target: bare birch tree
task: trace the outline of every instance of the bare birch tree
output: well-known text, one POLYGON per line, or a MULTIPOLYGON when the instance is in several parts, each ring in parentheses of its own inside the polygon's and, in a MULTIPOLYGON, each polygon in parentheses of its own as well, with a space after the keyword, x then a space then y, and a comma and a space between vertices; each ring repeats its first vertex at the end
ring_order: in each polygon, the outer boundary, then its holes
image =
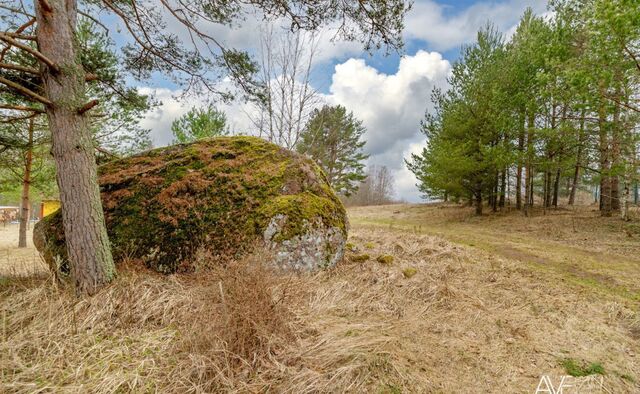
POLYGON ((394 178, 392 174, 386 166, 371 165, 367 167, 367 177, 360 185, 357 192, 352 196, 346 199, 345 202, 347 205, 360 206, 388 204, 394 202, 394 178))
POLYGON ((261 29, 260 61, 261 71, 258 77, 266 89, 266 94, 263 100, 256 101, 253 109, 255 112, 249 114, 250 119, 261 137, 289 149, 293 149, 297 143, 313 109, 322 102, 318 93, 310 84, 311 69, 318 49, 318 36, 312 32, 294 31, 280 31, 272 25, 267 25, 261 29))

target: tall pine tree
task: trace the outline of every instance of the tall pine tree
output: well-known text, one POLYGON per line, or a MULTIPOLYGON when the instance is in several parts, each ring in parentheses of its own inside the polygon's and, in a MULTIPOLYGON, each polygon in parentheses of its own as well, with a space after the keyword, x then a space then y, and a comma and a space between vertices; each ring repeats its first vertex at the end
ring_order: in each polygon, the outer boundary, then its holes
POLYGON ((298 152, 309 155, 325 172, 332 187, 340 194, 348 196, 358 190, 358 184, 366 179, 363 162, 369 157, 361 151, 365 144, 361 139, 366 130, 360 120, 356 119, 351 112, 347 113, 346 108, 338 105, 333 107, 325 105, 321 110, 315 109, 297 146, 298 152))

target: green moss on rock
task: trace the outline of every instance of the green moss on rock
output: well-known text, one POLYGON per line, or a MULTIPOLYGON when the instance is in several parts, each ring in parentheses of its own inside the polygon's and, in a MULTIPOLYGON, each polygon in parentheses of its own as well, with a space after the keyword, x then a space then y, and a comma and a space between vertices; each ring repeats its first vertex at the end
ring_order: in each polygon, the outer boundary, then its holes
MULTIPOLYGON (((323 172, 309 159, 255 137, 237 137, 220 137, 162 148, 107 163, 99 167, 99 181, 107 229, 116 261, 121 261, 124 257, 142 260, 146 265, 160 272, 173 272, 191 269, 192 258, 198 249, 205 248, 213 254, 213 263, 226 261, 251 251, 275 217, 286 217, 281 228, 277 226, 271 241, 278 243, 302 239, 312 230, 330 229, 346 240, 348 226, 344 207, 331 189, 323 172)), ((55 266, 55 261, 61 262, 60 272, 68 272, 61 213, 57 211, 37 224, 34 240, 50 265, 55 266)), ((334 244, 329 248, 331 253, 342 253, 343 242, 337 251, 334 244)))

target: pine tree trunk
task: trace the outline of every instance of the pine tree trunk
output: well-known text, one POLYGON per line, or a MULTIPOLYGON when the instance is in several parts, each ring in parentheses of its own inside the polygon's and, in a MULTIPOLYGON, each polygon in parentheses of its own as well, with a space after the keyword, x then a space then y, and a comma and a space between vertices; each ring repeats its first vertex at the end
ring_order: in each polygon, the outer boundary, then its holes
MULTIPOLYGON (((612 211, 620 211, 620 197, 619 176, 618 172, 621 164, 620 162, 621 158, 621 146, 620 142, 622 130, 621 131, 622 125, 620 121, 620 105, 616 103, 613 115, 612 131, 611 136, 611 159, 612 173, 610 178, 611 188, 611 207, 612 211)), ((620 100, 621 96, 620 91, 618 88, 616 95, 620 100)))
POLYGON ((552 206, 556 208, 558 207, 559 188, 561 172, 560 168, 558 168, 556 174, 553 189, 553 195, 552 206))
POLYGON ((477 216, 481 216, 483 214, 483 210, 482 195, 481 191, 477 191, 475 194, 475 213, 477 216))
POLYGON ((500 208, 504 208, 505 204, 506 188, 507 179, 506 178, 506 169, 504 169, 501 174, 501 178, 499 196, 499 200, 498 204, 500 208))
POLYGON ((18 247, 23 248, 27 246, 27 232, 30 215, 30 197, 29 199, 31 177, 33 146, 34 119, 33 117, 29 119, 28 134, 28 142, 27 151, 25 155, 25 163, 22 186, 21 214, 19 228, 19 240, 18 247))
POLYGON ((534 153, 534 144, 533 137, 534 139, 535 116, 534 112, 530 112, 527 127, 527 156, 525 168, 525 216, 528 216, 529 212, 529 208, 533 205, 533 176, 532 172, 533 170, 532 165, 534 153))
POLYGON ((497 212, 498 200, 497 191, 497 187, 498 185, 496 184, 493 190, 493 194, 491 202, 492 212, 497 212))
POLYGON ((625 221, 630 220, 628 211, 630 192, 629 180, 627 176, 625 174, 624 186, 624 190, 621 209, 621 218, 625 221))
POLYGON ((573 177, 573 181, 571 185, 571 189, 569 194, 569 198, 568 205, 574 205, 579 179, 580 170, 582 157, 582 151, 585 135, 584 129, 585 127, 585 111, 583 108, 581 115, 580 125, 580 129, 578 137, 578 143, 576 155, 576 162, 573 177))
POLYGON ((599 144, 600 180, 600 210, 602 216, 611 216, 612 212, 611 199, 610 164, 609 157, 609 148, 608 127, 604 105, 603 103, 600 103, 598 109, 599 123, 599 144))
POLYGON ((524 110, 521 114, 521 125, 518 138, 518 155, 516 175, 516 209, 521 211, 522 207, 522 182, 523 168, 522 159, 524 155, 525 122, 526 118, 525 117, 524 110))
POLYGON ((115 277, 115 269, 105 225, 97 177, 97 169, 92 138, 86 117, 77 110, 86 103, 85 90, 85 73, 79 62, 79 56, 76 50, 75 30, 77 15, 76 0, 49 0, 52 11, 43 10, 42 2, 35 1, 37 24, 36 31, 38 50, 57 65, 58 71, 42 66, 42 75, 45 95, 54 104, 45 108, 52 133, 52 151, 56 166, 56 177, 59 188, 67 251, 77 294, 92 294, 115 277))

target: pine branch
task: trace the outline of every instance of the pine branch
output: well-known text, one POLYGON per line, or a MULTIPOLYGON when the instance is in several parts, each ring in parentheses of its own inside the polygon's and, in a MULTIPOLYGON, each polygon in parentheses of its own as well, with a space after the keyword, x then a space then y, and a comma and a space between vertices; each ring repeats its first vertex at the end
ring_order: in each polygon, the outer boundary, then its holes
POLYGON ((36 40, 36 36, 32 35, 26 35, 18 33, 8 32, 5 33, 5 34, 12 38, 24 40, 34 41, 36 40))
POLYGON ((0 4, 0 9, 4 9, 16 14, 20 14, 34 18, 35 18, 35 16, 31 14, 19 9, 6 6, 7 5, 0 4))
POLYGON ((96 106, 99 102, 97 99, 95 99, 88 102, 80 108, 79 108, 77 112, 81 115, 88 111, 92 108, 96 106))
POLYGON ((4 41, 7 43, 25 51, 32 55, 45 64, 52 70, 56 72, 60 72, 58 66, 54 64, 51 60, 44 55, 38 51, 10 37, 5 33, 0 33, 0 40, 4 41))
POLYGON ((15 64, 5 63, 0 62, 0 68, 14 70, 23 72, 35 75, 40 75, 39 71, 35 69, 15 64))
POLYGON ((120 158, 119 156, 111 152, 106 149, 99 146, 95 146, 96 151, 97 151, 111 157, 116 158, 120 158))
POLYGON ((9 87, 22 95, 35 100, 43 104, 48 106, 52 105, 52 102, 46 98, 18 84, 3 77, 0 77, 0 83, 5 85, 9 87))
POLYGON ((0 109, 5 109, 21 111, 29 111, 39 113, 43 113, 45 112, 41 109, 33 107, 16 105, 4 104, 0 104, 0 109))
MULTIPOLYGON (((19 34, 21 33, 29 27, 33 25, 36 21, 35 17, 32 16, 32 17, 29 21, 22 25, 16 30, 15 34, 19 34)), ((4 57, 11 47, 11 45, 6 46, 8 47, 3 48, 2 52, 0 52, 0 61, 1 63, 4 58, 4 57)))
POLYGON ((7 123, 11 123, 19 121, 27 120, 39 115, 41 114, 36 112, 35 112, 30 114, 21 116, 8 118, 0 120, 0 123, 6 124, 7 123))

